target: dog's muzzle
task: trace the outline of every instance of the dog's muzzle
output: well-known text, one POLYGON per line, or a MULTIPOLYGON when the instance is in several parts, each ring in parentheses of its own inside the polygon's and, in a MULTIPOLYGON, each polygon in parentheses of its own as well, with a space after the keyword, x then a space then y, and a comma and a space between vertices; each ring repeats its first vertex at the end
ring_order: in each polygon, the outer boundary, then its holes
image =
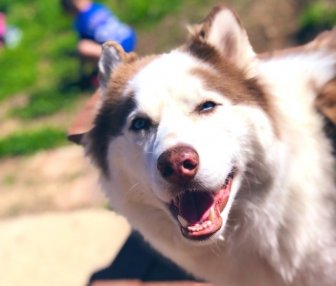
POLYGON ((225 207, 228 201, 234 175, 233 171, 228 175, 223 186, 216 190, 208 190, 201 186, 201 184, 195 182, 195 178, 199 169, 200 161, 197 151, 191 147, 186 145, 178 145, 162 153, 157 160, 157 168, 162 177, 171 185, 171 189, 177 193, 168 205, 170 211, 180 226, 182 234, 187 238, 193 240, 204 240, 209 238, 221 229, 222 223, 221 213, 225 207))

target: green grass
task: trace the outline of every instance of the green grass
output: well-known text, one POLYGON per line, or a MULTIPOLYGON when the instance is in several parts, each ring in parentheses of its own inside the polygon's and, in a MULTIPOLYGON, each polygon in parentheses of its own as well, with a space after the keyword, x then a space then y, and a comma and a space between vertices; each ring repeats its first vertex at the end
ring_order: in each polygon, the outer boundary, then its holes
POLYGON ((67 92, 65 95, 54 90, 42 90, 44 91, 39 91, 30 95, 27 105, 20 107, 12 108, 9 113, 11 117, 18 118, 24 120, 32 120, 52 115, 56 113, 60 110, 71 110, 81 92, 75 91, 72 93, 67 92))
MULTIPOLYGON (((58 0, 38 1, 12 1, 4 0, 7 2, 8 12, 7 18, 10 25, 13 25, 22 30, 22 39, 19 45, 12 49, 4 49, 0 55, 0 65, 3 72, 0 78, 0 101, 18 92, 34 92, 38 89, 52 86, 57 89, 57 79, 65 69, 61 67, 67 60, 64 55, 68 49, 75 45, 75 36, 68 28, 70 24, 69 20, 63 16, 58 6, 58 0)), ((70 72, 73 63, 70 62, 69 69, 70 72)))
POLYGON ((310 41, 316 37, 321 31, 332 29, 336 24, 336 3, 327 2, 323 0, 318 0, 312 2, 304 8, 299 18, 298 32, 296 34, 298 42, 302 44, 310 41))
POLYGON ((302 13, 299 20, 299 25, 300 29, 313 30, 319 30, 330 29, 336 25, 336 4, 331 5, 327 5, 324 1, 315 1, 306 7, 302 13))
MULTIPOLYGON (((61 11, 58 0, 37 0, 33 1, 21 0, 3 0, 2 5, 7 5, 8 9, 8 22, 22 30, 23 35, 22 40, 19 46, 13 49, 5 49, 0 54, 0 65, 3 72, 0 78, 0 101, 16 93, 23 91, 36 93, 38 89, 50 88, 57 90, 63 75, 67 75, 68 80, 76 81, 78 78, 78 73, 79 67, 77 59, 78 58, 68 55, 75 52, 76 36, 72 29, 72 20, 61 11)), ((153 1, 145 0, 116 0, 112 1, 106 0, 100 2, 105 3, 114 8, 117 15, 124 20, 137 28, 150 25, 160 20, 163 16, 177 8, 181 1, 177 0, 157 0, 153 1)))
POLYGON ((336 5, 334 4, 331 6, 322 1, 315 1, 310 4, 303 12, 299 20, 301 29, 309 28, 311 29, 315 28, 319 28, 323 29, 332 28, 336 23, 336 5))
MULTIPOLYGON (((52 148, 66 143, 65 136, 65 131, 48 128, 30 131, 26 121, 32 122, 36 119, 50 116, 63 111, 70 112, 82 93, 92 92, 93 88, 88 90, 79 85, 80 75, 79 71, 80 67, 75 51, 77 37, 72 28, 72 20, 62 12, 58 0, 1 0, 1 7, 7 7, 6 11, 8 24, 19 28, 22 33, 22 39, 18 46, 0 50, 0 65, 1 69, 0 84, 0 103, 19 94, 24 94, 27 98, 25 106, 13 107, 7 112, 7 116, 23 122, 26 130, 18 130, 4 138, 0 139, 0 158, 11 156, 28 155, 43 149, 52 148)), ((181 1, 177 0, 104 0, 99 2, 107 4, 121 19, 135 27, 138 31, 155 24, 168 13, 179 8, 181 1)))
POLYGON ((49 149, 58 147, 67 143, 65 131, 58 129, 53 128, 45 127, 46 128, 29 131, 23 131, 16 133, 14 133, 4 138, 0 139, 0 158, 4 158, 8 157, 17 156, 28 155, 36 153, 37 151, 49 149))

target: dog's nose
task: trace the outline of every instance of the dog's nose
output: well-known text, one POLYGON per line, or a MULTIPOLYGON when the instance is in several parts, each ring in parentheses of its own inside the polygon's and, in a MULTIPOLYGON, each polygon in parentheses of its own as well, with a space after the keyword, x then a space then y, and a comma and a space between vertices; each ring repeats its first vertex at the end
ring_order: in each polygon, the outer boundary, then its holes
POLYGON ((166 151, 159 156, 157 163, 157 167, 161 174, 163 178, 170 182, 180 184, 186 183, 195 177, 198 169, 199 163, 199 157, 197 153, 193 148, 188 146, 181 145, 172 148, 166 151))

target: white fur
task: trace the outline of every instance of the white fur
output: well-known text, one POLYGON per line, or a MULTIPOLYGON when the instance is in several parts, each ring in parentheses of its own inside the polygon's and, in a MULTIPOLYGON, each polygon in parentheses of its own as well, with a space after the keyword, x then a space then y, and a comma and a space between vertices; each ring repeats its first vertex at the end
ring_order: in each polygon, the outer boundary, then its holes
POLYGON ((195 275, 220 285, 237 286, 246 285, 269 286, 292 285, 299 286, 336 286, 336 277, 333 272, 336 264, 335 216, 335 203, 336 191, 333 177, 334 165, 329 144, 322 132, 322 120, 311 107, 316 88, 330 79, 335 74, 329 63, 335 61, 321 55, 312 55, 261 62, 258 67, 259 76, 272 94, 277 111, 278 126, 280 134, 276 135, 269 118, 260 107, 242 104, 234 105, 228 98, 205 88, 201 80, 191 73, 192 68, 199 66, 211 70, 209 66, 180 51, 174 51, 159 57, 143 69, 129 82, 127 89, 134 91, 137 107, 129 117, 122 136, 115 137, 109 145, 108 162, 111 173, 109 178, 102 176, 102 185, 114 209, 125 215, 133 226, 139 230, 158 250, 195 275), (239 171, 234 180, 230 200, 223 213, 223 227, 216 236, 206 243, 195 244, 183 238, 177 225, 165 206, 173 196, 165 181, 161 178, 156 168, 156 160, 164 150, 181 143, 193 146, 200 156, 201 165, 197 177, 209 189, 219 188, 234 164, 239 171), (131 119, 140 114, 148 116, 159 125, 148 132, 133 133, 128 129, 131 119), (205 99, 222 103, 211 116, 197 116, 191 112, 205 99), (232 207, 241 211, 234 211, 235 218, 228 220, 232 207))
MULTIPOLYGON (((221 286, 336 286, 336 276, 334 272, 336 262, 336 208, 335 159, 332 155, 331 145, 324 133, 322 117, 315 111, 314 102, 318 91, 323 85, 336 76, 336 53, 320 51, 309 52, 259 60, 255 55, 242 28, 233 14, 224 7, 207 19, 210 29, 202 32, 196 40, 206 42, 231 64, 243 69, 246 76, 256 77, 268 95, 269 109, 247 101, 233 102, 229 94, 222 94, 208 86, 195 69, 200 69, 211 74, 218 72, 215 67, 181 49, 162 55, 148 61, 129 78, 121 96, 133 96, 136 106, 128 116, 122 130, 109 141, 107 155, 108 174, 102 173, 101 184, 115 210, 126 216, 133 227, 139 230, 156 249, 196 276, 221 286), (157 168, 157 161, 161 154, 170 148, 183 144, 191 146, 199 155, 199 167, 195 178, 205 190, 214 191, 222 187, 231 171, 236 170, 228 203, 221 214, 223 225, 217 233, 206 241, 194 242, 182 236, 179 226, 168 210, 167 204, 176 196, 175 190, 160 174, 157 168), (152 123, 151 129, 135 132, 130 129, 132 121, 138 117, 149 117, 152 123), (200 105, 206 101, 212 101, 217 104, 212 112, 203 114, 197 111, 200 105)), ((113 44, 105 46, 100 64, 103 81, 104 94, 108 96, 110 72, 115 72, 123 58, 113 44)))

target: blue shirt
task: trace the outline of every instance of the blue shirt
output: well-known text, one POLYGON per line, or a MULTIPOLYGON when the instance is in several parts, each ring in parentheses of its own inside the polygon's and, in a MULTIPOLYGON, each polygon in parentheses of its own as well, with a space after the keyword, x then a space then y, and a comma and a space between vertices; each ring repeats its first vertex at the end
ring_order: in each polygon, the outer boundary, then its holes
POLYGON ((127 25, 123 23, 105 6, 101 4, 96 3, 92 3, 87 9, 78 13, 75 19, 74 26, 81 39, 89 39, 101 44, 109 40, 115 41, 122 45, 126 52, 134 50, 136 43, 136 35, 133 29, 127 25))

